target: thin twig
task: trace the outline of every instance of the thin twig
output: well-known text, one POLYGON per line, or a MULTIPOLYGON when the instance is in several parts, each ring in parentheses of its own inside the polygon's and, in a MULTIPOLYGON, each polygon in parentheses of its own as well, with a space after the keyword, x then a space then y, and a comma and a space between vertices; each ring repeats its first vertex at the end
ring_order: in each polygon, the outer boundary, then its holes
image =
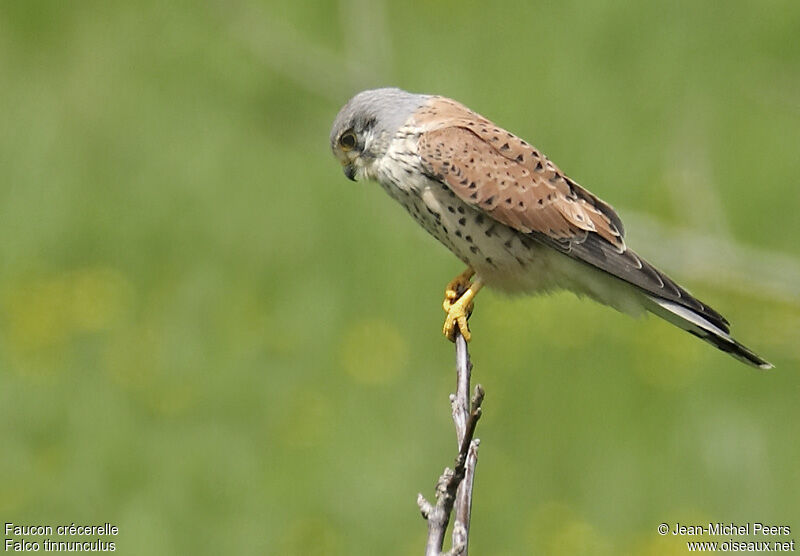
POLYGON ((484 389, 478 384, 470 401, 469 396, 472 365, 470 361, 467 344, 458 330, 456 336, 456 361, 457 383, 456 393, 450 396, 452 415, 455 424, 459 450, 453 469, 446 468, 436 484, 436 505, 431 504, 419 493, 417 502, 421 512, 428 523, 428 537, 425 556, 441 556, 445 534, 454 506, 456 513, 452 536, 452 546, 447 555, 467 556, 472 493, 479 441, 473 438, 477 422, 481 416, 481 406, 484 396, 484 389))
POLYGON ((477 461, 477 451, 480 443, 480 439, 473 439, 476 424, 481 415, 481 406, 485 392, 481 385, 477 385, 471 400, 471 405, 469 417, 467 421, 467 429, 461 441, 462 452, 466 448, 465 472, 463 481, 459 484, 455 505, 455 522, 453 532, 453 550, 462 541, 464 546, 461 554, 467 556, 468 548, 468 538, 470 523, 474 478, 477 461), (463 541, 460 540, 463 535, 463 541))

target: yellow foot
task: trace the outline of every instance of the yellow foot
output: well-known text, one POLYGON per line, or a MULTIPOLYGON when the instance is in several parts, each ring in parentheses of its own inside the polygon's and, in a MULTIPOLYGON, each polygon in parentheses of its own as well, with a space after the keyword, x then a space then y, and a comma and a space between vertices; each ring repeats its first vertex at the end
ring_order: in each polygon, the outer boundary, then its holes
POLYGON ((474 276, 474 271, 469 267, 446 286, 443 308, 447 315, 443 328, 443 334, 451 341, 455 341, 455 334, 458 329, 466 341, 470 341, 471 335, 467 321, 473 309, 473 299, 482 286, 482 282, 478 278, 473 282, 469 281, 474 276))
POLYGON ((467 321, 472 312, 473 306, 471 299, 465 300, 465 296, 451 303, 443 326, 443 333, 451 342, 455 342, 455 338, 456 330, 459 330, 461 334, 468 343, 471 339, 471 333, 469 329, 467 321))

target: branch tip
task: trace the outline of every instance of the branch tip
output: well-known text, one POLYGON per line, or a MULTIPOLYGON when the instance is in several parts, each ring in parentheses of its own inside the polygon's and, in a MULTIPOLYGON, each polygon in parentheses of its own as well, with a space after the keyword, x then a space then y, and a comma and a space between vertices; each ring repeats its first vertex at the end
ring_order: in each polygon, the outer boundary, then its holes
POLYGON ((475 388, 474 393, 472 397, 471 404, 472 402, 473 407, 481 405, 485 396, 485 391, 481 384, 477 384, 475 388))
POLYGON ((417 504, 419 508, 423 518, 428 519, 430 515, 433 510, 433 506, 427 501, 421 493, 419 493, 417 499, 417 504))

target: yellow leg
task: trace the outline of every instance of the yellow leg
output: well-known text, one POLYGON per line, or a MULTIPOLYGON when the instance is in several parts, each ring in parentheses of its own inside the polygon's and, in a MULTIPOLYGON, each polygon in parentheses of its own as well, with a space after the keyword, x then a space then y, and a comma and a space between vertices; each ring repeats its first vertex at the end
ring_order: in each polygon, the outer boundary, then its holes
POLYGON ((470 280, 474 274, 474 270, 470 267, 467 267, 462 273, 457 276, 447 284, 443 304, 443 308, 445 312, 449 312, 452 305, 460 296, 468 290, 471 285, 471 281, 470 280))
POLYGON ((473 269, 468 269, 451 282, 446 291, 443 307, 447 315, 443 328, 443 333, 450 341, 455 341, 455 331, 459 330, 466 341, 470 341, 471 335, 467 322, 473 308, 473 299, 484 284, 478 279, 470 283, 469 279, 474 273, 473 269), (466 291, 462 290, 465 285, 469 285, 466 291))

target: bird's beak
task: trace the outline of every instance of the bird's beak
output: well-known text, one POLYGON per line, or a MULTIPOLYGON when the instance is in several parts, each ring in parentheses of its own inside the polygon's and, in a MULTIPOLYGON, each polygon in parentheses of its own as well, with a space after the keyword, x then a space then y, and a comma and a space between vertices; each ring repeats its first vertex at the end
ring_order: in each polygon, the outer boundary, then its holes
POLYGON ((355 165, 352 163, 343 164, 343 171, 345 176, 351 181, 355 181, 356 169, 355 165))

